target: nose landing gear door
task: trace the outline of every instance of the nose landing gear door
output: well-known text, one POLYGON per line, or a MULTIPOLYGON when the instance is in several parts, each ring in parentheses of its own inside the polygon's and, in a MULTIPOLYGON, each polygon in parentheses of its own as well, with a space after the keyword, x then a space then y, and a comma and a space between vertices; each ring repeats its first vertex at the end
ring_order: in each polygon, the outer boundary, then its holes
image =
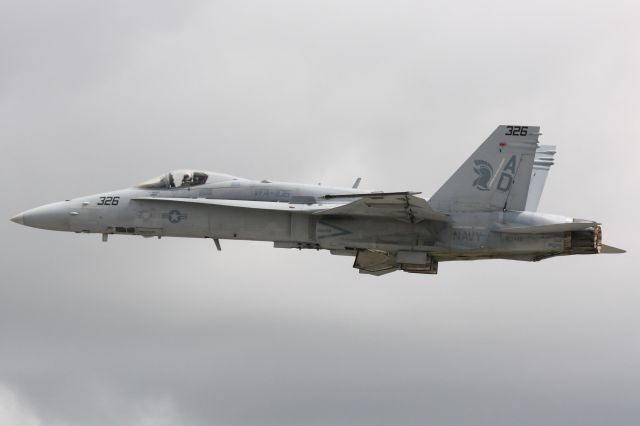
POLYGON ((159 236, 165 235, 162 223, 162 213, 155 205, 147 203, 133 201, 131 206, 135 208, 133 211, 133 223, 135 227, 135 233, 146 237, 159 236))

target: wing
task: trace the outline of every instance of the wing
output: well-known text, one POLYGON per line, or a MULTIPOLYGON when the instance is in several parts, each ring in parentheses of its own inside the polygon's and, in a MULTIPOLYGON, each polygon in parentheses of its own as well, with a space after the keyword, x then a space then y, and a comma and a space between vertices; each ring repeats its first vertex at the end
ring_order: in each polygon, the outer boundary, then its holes
POLYGON ((337 203, 322 203, 304 204, 280 202, 269 202, 246 200, 211 199, 195 198, 140 197, 132 200, 148 202, 165 203, 169 202, 191 204, 234 207, 238 208, 270 210, 296 212, 323 215, 336 215, 359 216, 384 217, 392 218, 412 223, 416 223, 424 220, 449 221, 449 217, 432 209, 426 200, 407 193, 367 193, 369 194, 326 195, 325 199, 358 198, 357 200, 341 204, 337 203))
POLYGON ((194 198, 179 198, 157 197, 139 197, 132 200, 138 201, 164 203, 171 202, 178 203, 232 207, 252 209, 270 210, 311 213, 329 208, 335 204, 330 205, 316 204, 300 204, 280 202, 268 202, 245 200, 212 199, 194 198))
MULTIPOLYGON (((334 215, 357 216, 382 217, 392 218, 412 223, 416 223, 425 220, 441 221, 446 222, 450 220, 448 216, 433 209, 426 200, 416 196, 408 192, 403 193, 380 193, 360 194, 356 195, 359 199, 340 206, 314 212, 315 215, 334 215)), ((325 196, 328 198, 336 198, 339 196, 325 196)), ((344 197, 354 198, 354 195, 349 195, 344 197)))

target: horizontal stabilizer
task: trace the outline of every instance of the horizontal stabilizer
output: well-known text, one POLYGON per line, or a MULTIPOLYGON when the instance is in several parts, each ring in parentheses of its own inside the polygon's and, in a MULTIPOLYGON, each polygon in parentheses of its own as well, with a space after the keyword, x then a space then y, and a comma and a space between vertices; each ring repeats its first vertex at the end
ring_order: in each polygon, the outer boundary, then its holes
POLYGON ((368 194, 357 200, 347 204, 313 213, 319 215, 338 215, 361 216, 394 218, 405 222, 416 223, 424 220, 443 221, 450 221, 448 216, 434 210, 426 200, 415 196, 410 193, 381 193, 377 194, 368 194))
POLYGON ((526 226, 502 226, 492 229, 493 232, 516 234, 534 234, 553 233, 571 231, 577 231, 592 228, 598 225, 596 222, 589 222, 586 221, 582 222, 573 222, 553 224, 526 226))
POLYGON ((626 250, 606 245, 602 245, 601 247, 600 254, 617 254, 626 253, 626 250))

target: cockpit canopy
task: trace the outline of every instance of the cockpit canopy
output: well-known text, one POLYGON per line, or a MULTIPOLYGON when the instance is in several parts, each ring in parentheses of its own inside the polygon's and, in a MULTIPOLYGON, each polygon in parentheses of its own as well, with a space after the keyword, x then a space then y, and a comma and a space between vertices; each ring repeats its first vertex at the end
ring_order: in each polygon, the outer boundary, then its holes
POLYGON ((239 178, 229 175, 204 171, 183 169, 172 171, 166 174, 148 180, 137 185, 138 188, 153 189, 164 189, 190 187, 202 185, 206 183, 215 183, 236 180, 240 180, 239 178))

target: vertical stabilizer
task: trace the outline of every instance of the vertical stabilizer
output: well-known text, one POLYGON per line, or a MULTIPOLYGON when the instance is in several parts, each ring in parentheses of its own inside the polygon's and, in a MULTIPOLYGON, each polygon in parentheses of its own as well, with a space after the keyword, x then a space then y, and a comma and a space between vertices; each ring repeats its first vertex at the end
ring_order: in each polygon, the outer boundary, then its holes
POLYGON ((431 206, 442 211, 459 211, 524 210, 528 194, 535 153, 538 146, 539 126, 500 125, 430 199, 431 206))
POLYGON ((556 152, 556 147, 549 145, 540 145, 535 154, 534 162, 525 210, 530 211, 536 211, 538 207, 543 190, 545 185, 549 170, 554 163, 554 156, 556 152))

